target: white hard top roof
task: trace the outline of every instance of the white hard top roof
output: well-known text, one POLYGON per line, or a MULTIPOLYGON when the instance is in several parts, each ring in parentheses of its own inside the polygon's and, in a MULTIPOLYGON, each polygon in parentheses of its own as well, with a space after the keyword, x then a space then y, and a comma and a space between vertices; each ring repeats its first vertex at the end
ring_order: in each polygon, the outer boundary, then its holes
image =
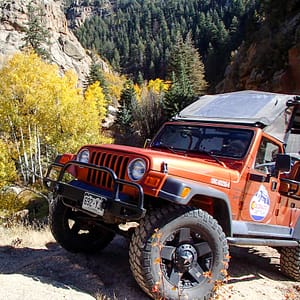
POLYGON ((246 90, 242 91, 211 95, 206 95, 201 97, 196 101, 181 111, 178 115, 173 118, 176 120, 186 120, 203 121, 241 124, 264 127, 270 125, 285 111, 287 107, 286 105, 287 101, 293 99, 296 95, 290 95, 257 91, 246 90))
POLYGON ((268 134, 286 143, 286 151, 291 152, 300 153, 300 140, 299 136, 300 122, 300 109, 299 96, 297 99, 298 103, 295 118, 293 123, 296 130, 289 131, 288 129, 290 120, 293 114, 291 106, 286 103, 294 100, 296 95, 291 95, 265 92, 259 91, 246 90, 242 91, 211 95, 206 95, 201 97, 196 101, 181 111, 173 120, 184 121, 195 121, 219 123, 236 124, 260 127, 268 134))

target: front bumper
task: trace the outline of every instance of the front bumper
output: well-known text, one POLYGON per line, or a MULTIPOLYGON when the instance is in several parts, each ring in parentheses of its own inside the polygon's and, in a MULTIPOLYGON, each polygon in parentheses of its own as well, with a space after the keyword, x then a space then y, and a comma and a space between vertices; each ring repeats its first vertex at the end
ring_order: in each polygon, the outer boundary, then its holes
POLYGON ((83 163, 76 161, 70 161, 65 164, 54 163, 49 166, 47 173, 44 179, 45 186, 53 193, 54 197, 61 196, 65 204, 73 208, 81 211, 87 214, 109 220, 113 218, 119 218, 125 221, 135 221, 140 219, 144 216, 146 211, 144 207, 144 195, 142 187, 138 184, 125 180, 117 178, 117 177, 114 171, 106 167, 83 163), (64 180, 69 168, 73 168, 75 167, 91 169, 108 174, 112 181, 112 190, 104 189, 100 187, 94 186, 82 181, 75 179, 68 181, 64 180), (129 187, 135 191, 135 197, 120 192, 121 187, 129 187), (58 175, 53 178, 52 174, 54 169, 58 175))

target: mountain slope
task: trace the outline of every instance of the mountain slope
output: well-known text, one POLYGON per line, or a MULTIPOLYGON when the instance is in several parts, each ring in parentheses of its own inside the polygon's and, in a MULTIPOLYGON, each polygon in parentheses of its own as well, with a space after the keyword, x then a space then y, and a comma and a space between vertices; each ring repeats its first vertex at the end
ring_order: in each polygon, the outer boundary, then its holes
POLYGON ((244 35, 247 24, 254 14, 258 1, 254 0, 237 0, 233 1, 225 0, 168 0, 164 1, 156 0, 137 0, 133 1, 121 0, 115 1, 101 0, 73 0, 67 10, 68 20, 74 26, 79 25, 75 32, 78 38, 86 48, 95 50, 106 58, 116 68, 136 79, 142 74, 145 79, 161 78, 165 79, 169 74, 167 68, 170 52, 179 35, 185 39, 188 33, 191 33, 194 44, 199 50, 206 68, 207 79, 212 86, 221 79, 230 57, 230 52, 236 49, 240 44, 244 35))
POLYGON ((225 92, 246 89, 251 89, 296 94, 300 94, 300 4, 298 0, 291 0, 287 1, 277 0, 269 3, 265 1, 263 21, 253 34, 245 37, 245 41, 236 53, 226 70, 223 81, 217 86, 217 92, 225 92))

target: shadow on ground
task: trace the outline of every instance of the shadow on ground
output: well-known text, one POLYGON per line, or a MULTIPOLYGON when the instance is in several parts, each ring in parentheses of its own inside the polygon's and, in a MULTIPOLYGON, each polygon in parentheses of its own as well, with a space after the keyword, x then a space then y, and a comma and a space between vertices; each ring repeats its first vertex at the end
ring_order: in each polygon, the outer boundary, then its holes
POLYGON ((279 258, 280 256, 277 250, 266 246, 258 247, 246 247, 230 246, 230 253, 231 257, 229 267, 229 274, 231 278, 228 283, 232 283, 240 281, 250 281, 261 278, 267 278, 272 280, 281 281, 289 281, 290 279, 283 275, 280 271, 279 258))
MULTIPOLYGON (((45 249, 35 249, 17 246, 13 247, 9 246, 0 247, 0 273, 5 274, 21 274, 33 277, 38 277, 40 281, 44 281, 48 284, 56 285, 57 282, 62 283, 61 288, 65 285, 73 287, 99 299, 117 299, 144 300, 149 299, 141 290, 135 281, 130 271, 128 259, 128 243, 123 237, 116 237, 110 245, 99 254, 95 255, 90 255, 76 254, 68 252, 62 248, 56 243, 48 243, 45 249)), ((230 248, 231 259, 229 268, 230 284, 241 281, 252 281, 263 277, 279 281, 289 280, 279 272, 279 256, 277 250, 267 247, 260 248, 240 247, 235 246, 230 248)))
POLYGON ((76 254, 68 252, 62 248, 56 243, 49 243, 46 245, 47 249, 35 249, 24 247, 16 247, 8 246, 0 247, 0 273, 5 274, 21 274, 33 277, 38 277, 40 282, 47 281, 44 283, 55 285, 59 282, 67 286, 71 286, 78 290, 80 290, 100 299, 116 299, 120 300, 125 299, 139 300, 150 299, 141 290, 135 281, 131 273, 128 260, 128 245, 126 240, 121 237, 116 237, 110 245, 99 254, 93 255, 76 254))

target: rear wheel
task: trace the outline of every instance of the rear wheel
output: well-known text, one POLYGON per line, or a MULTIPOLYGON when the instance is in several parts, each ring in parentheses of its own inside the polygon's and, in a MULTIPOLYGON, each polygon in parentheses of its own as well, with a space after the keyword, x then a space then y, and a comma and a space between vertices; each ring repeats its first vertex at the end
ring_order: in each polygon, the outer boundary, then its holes
POLYGON ((68 251, 73 252, 77 252, 92 253, 100 251, 110 243, 114 237, 114 233, 103 228, 97 227, 87 223, 83 214, 77 211, 72 210, 72 208, 68 207, 63 204, 62 198, 58 197, 51 202, 49 209, 49 223, 51 231, 57 242, 68 251))
POLYGON ((300 281, 300 242, 297 247, 285 247, 281 248, 280 255, 280 264, 282 273, 283 273, 289 277, 297 281, 300 281))
POLYGON ((228 247, 225 235, 215 219, 204 211, 187 207, 182 207, 170 206, 165 208, 149 211, 148 213, 134 232, 130 245, 130 263, 131 269, 136 280, 145 292, 155 299, 161 298, 166 299, 209 299, 212 295, 216 281, 223 280, 228 264, 228 247))

